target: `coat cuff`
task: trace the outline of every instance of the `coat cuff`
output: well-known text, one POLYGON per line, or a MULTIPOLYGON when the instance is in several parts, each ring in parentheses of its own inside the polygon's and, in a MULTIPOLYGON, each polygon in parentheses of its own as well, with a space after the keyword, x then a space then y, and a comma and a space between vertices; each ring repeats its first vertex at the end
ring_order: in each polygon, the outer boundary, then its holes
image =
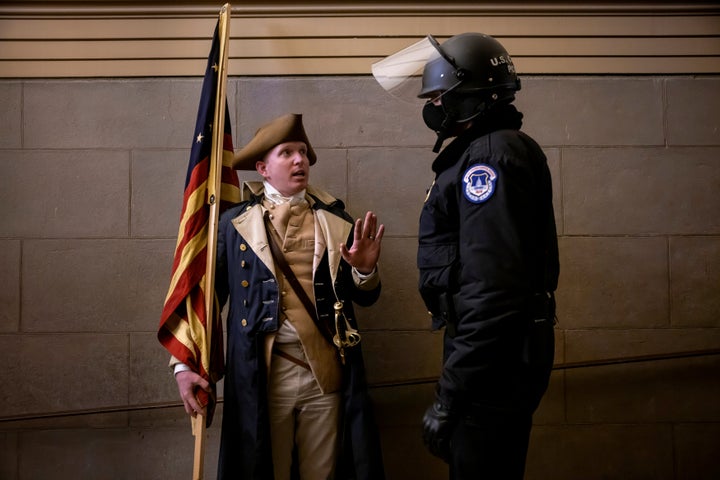
POLYGON ((355 267, 352 268, 352 272, 353 280, 355 284, 360 290, 369 291, 377 288, 380 282, 380 277, 378 267, 377 265, 371 273, 367 274, 360 273, 355 267))
POLYGON ((173 356, 172 355, 169 362, 169 366, 173 371, 173 375, 175 375, 180 372, 183 371, 187 371, 191 370, 191 368, 180 361, 180 360, 173 356))

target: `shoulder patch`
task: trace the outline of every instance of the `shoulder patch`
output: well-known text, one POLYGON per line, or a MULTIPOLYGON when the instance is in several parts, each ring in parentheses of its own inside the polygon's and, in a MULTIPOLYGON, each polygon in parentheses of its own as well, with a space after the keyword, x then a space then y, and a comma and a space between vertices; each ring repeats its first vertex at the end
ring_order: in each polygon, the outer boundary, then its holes
POLYGON ((485 164, 476 164, 467 169, 463 176, 463 192, 466 199, 471 202, 478 204, 486 201, 494 194, 497 177, 497 174, 493 168, 485 164))

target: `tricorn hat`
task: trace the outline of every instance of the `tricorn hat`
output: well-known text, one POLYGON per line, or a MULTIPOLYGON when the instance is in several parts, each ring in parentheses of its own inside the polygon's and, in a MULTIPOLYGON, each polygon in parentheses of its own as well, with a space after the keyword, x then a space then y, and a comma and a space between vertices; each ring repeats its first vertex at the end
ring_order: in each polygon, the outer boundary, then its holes
POLYGON ((263 159, 267 152, 282 143, 297 141, 304 142, 307 147, 307 154, 310 165, 314 164, 317 158, 303 127, 301 114, 285 114, 260 127, 247 145, 235 153, 232 165, 233 169, 242 170, 255 170, 255 163, 263 159))

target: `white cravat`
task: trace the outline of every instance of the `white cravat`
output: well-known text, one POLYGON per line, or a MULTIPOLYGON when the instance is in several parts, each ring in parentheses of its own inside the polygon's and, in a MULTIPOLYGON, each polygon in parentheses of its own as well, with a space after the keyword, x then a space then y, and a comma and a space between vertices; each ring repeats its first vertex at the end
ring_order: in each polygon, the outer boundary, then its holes
POLYGON ((275 204, 282 204, 289 201, 291 205, 297 205, 305 201, 306 188, 290 197, 283 196, 276 188, 266 181, 264 181, 264 193, 266 198, 270 201, 275 204))

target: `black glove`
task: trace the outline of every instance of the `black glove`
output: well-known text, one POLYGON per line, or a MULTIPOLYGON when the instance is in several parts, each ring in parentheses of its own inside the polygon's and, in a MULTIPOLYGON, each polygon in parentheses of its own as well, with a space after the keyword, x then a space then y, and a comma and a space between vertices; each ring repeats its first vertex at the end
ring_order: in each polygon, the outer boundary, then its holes
POLYGON ((423 418, 423 440, 425 445, 433 455, 438 457, 448 463, 450 459, 450 442, 452 433, 456 420, 449 409, 439 401, 435 401, 426 411, 423 418))

